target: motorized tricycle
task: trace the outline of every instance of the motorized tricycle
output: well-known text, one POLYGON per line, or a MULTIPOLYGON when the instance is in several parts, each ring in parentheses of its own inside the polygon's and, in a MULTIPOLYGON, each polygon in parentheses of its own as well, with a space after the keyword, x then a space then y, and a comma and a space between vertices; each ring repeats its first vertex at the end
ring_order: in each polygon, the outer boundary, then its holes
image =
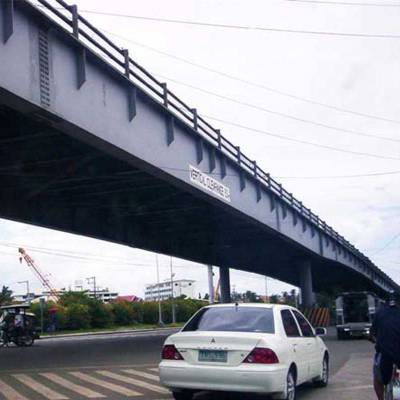
POLYGON ((27 347, 32 346, 35 340, 38 336, 36 330, 35 323, 36 319, 34 315, 28 312, 30 305, 28 304, 19 304, 15 305, 12 305, 0 307, 1 316, 0 317, 0 347, 7 346, 12 343, 20 347, 27 347))

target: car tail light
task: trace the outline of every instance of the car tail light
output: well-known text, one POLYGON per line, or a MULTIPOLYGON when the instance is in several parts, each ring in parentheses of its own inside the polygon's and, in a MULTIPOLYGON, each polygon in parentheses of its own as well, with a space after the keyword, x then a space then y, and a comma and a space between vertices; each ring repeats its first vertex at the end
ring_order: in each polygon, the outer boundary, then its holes
POLYGON ((162 359, 167 360, 183 360, 183 358, 179 352, 174 345, 166 345, 163 347, 162 354, 162 359))
POLYGON ((256 364, 275 364, 279 363, 278 357, 277 356, 273 350, 266 348, 254 348, 252 352, 247 356, 243 362, 245 363, 256 364))

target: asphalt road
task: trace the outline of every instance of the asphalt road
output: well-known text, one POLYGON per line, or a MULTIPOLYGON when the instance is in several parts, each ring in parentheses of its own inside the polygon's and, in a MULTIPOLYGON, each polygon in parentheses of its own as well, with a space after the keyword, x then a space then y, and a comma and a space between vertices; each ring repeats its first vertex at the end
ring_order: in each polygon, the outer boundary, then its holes
MULTIPOLYGON (((32 348, 19 348, 13 347, 0 349, 0 399, 13 400, 62 400, 66 399, 77 400, 95 398, 125 399, 131 397, 153 400, 172 398, 158 383, 157 368, 161 348, 166 336, 173 331, 129 334, 119 334, 38 340, 32 348)), ((346 384, 353 392, 343 398, 359 399, 368 399, 372 391, 369 380, 370 372, 370 361, 373 350, 372 345, 365 340, 343 341, 339 342, 332 336, 325 339, 331 354, 331 362, 332 388, 316 390, 306 385, 300 389, 299 399, 340 399, 338 389, 346 384), (361 378, 354 368, 361 370, 365 373, 361 378)), ((222 395, 214 396, 204 393, 197 396, 197 400, 223 399, 222 395)), ((225 399, 246 399, 243 395, 237 396, 226 394, 225 399)), ((254 400, 254 395, 247 398, 254 400)))

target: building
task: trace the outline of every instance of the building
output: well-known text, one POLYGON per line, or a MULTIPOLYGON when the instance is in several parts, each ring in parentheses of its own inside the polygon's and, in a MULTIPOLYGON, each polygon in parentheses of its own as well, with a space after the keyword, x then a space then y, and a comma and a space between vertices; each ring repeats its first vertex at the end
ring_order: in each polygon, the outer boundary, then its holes
POLYGON ((109 291, 106 287, 106 289, 99 289, 95 292, 92 290, 86 291, 87 295, 91 298, 96 298, 104 303, 109 303, 114 300, 119 296, 119 292, 113 292, 109 291))
MULTIPOLYGON (((81 287, 80 290, 75 290, 77 291, 85 293, 88 297, 92 298, 96 298, 104 303, 108 303, 114 300, 119 296, 119 292, 111 292, 108 288, 102 289, 97 289, 95 293, 93 290, 84 290, 81 287)), ((44 291, 39 295, 35 295, 35 299, 40 297, 45 299, 45 301, 54 300, 49 291, 44 291)), ((60 296, 69 292, 69 291, 64 288, 56 291, 56 293, 60 296)))
MULTIPOLYGON (((145 292, 145 301, 155 301, 159 299, 166 300, 172 297, 172 292, 171 281, 167 281, 157 284, 152 284, 146 285, 145 292)), ((195 298, 195 280, 182 279, 173 281, 173 297, 175 298, 179 297, 183 295, 189 298, 195 298)))
POLYGON ((116 302, 120 301, 124 302, 128 302, 133 303, 142 301, 143 300, 135 295, 121 295, 123 296, 118 296, 115 300, 116 302))

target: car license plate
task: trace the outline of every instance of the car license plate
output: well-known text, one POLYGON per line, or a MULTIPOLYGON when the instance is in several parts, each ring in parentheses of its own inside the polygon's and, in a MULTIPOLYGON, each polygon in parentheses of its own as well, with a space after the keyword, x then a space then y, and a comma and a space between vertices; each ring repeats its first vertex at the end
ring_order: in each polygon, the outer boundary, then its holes
POLYGON ((200 350, 199 353, 199 362, 217 362, 226 363, 227 361, 227 351, 207 350, 200 350))

